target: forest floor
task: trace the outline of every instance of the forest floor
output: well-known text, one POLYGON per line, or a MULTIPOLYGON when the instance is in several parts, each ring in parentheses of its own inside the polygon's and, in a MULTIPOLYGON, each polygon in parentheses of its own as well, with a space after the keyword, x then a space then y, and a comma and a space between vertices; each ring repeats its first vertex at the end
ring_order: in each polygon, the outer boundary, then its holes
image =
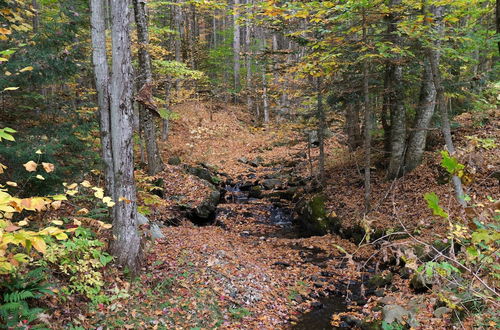
MULTIPOLYGON (((327 211, 341 220, 345 229, 356 224, 384 233, 382 238, 359 244, 335 234, 308 237, 293 222, 296 201, 312 195, 314 184, 310 171, 316 161, 309 162, 309 151, 313 160, 317 155, 317 148, 309 149, 299 125, 272 125, 266 128, 253 126, 250 116, 236 107, 228 106, 213 112, 206 105, 194 102, 176 106, 181 118, 174 121, 168 143, 162 143, 165 161, 179 156, 182 164, 168 165, 162 175, 166 198, 160 205, 151 207, 150 219, 166 225, 161 229, 166 237, 147 244, 144 263, 140 278, 130 282, 113 278, 113 289, 125 289, 128 293, 109 306, 101 305, 87 313, 68 312, 63 318, 72 319, 73 324, 88 327, 114 328, 205 329, 218 327, 232 329, 320 329, 366 327, 376 324, 383 318, 383 305, 400 306, 409 314, 403 320, 416 328, 445 328, 451 325, 451 314, 435 314, 435 305, 439 299, 435 293, 415 294, 409 287, 409 277, 399 271, 394 271, 394 257, 404 255, 406 247, 416 244, 407 234, 418 235, 418 239, 431 244, 437 240, 445 241, 448 224, 433 216, 422 197, 425 192, 435 191, 453 215, 459 213, 449 184, 438 185, 439 159, 430 152, 424 164, 411 174, 391 182, 385 180, 382 164, 375 159, 372 196, 374 211, 367 217, 362 217, 363 185, 360 173, 361 156, 345 149, 341 120, 331 119, 332 137, 327 140, 327 211), (185 207, 202 203, 208 189, 201 179, 185 173, 185 166, 201 165, 218 173, 225 194, 216 209, 214 222, 201 226, 193 224, 186 216, 185 207), (255 198, 250 198, 242 186, 276 179, 255 198), (282 198, 291 180, 301 178, 304 185, 293 191, 294 198, 282 198), (381 279, 382 283, 374 284, 372 278, 381 279)), ((473 129, 469 118, 460 118, 463 125, 455 138, 461 152, 460 157, 475 169, 474 180, 467 188, 467 193, 479 200, 498 195, 498 180, 490 174, 499 169, 499 151, 497 145, 487 149, 479 142, 498 135, 498 113, 490 113, 489 122, 480 130, 473 129)), ((439 151, 439 143, 434 143, 435 149, 439 151)))

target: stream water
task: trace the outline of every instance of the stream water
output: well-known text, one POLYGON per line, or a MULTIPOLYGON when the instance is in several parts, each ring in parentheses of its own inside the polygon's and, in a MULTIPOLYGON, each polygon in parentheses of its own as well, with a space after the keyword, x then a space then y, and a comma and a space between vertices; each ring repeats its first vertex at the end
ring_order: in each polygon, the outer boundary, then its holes
MULTIPOLYGON (((247 191, 241 191, 239 183, 234 185, 226 185, 225 190, 230 197, 225 199, 227 203, 242 204, 255 204, 255 210, 268 209, 267 216, 259 221, 276 226, 276 236, 287 237, 303 237, 304 234, 299 227, 294 225, 293 216, 293 212, 291 206, 276 205, 264 198, 250 198, 247 191)), ((347 311, 347 304, 344 296, 339 292, 336 294, 331 294, 325 293, 325 296, 318 297, 311 310, 301 315, 298 320, 291 329, 300 330, 342 329, 331 326, 331 319, 333 314, 339 313, 347 311)), ((325 261, 325 257, 321 254, 325 251, 318 249, 311 249, 304 252, 304 262, 319 264, 325 261)), ((259 217, 260 215, 251 214, 251 212, 246 211, 247 215, 259 217)))

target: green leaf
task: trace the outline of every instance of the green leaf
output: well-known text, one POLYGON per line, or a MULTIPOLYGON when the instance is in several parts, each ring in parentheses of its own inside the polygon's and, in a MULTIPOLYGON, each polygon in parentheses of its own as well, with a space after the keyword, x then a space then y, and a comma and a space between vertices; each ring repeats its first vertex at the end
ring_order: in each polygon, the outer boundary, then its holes
POLYGON ((442 159, 441 163, 442 167, 446 169, 449 173, 453 175, 464 168, 464 165, 460 164, 456 158, 450 156, 448 152, 448 151, 443 150, 445 151, 441 151, 442 159))
POLYGON ((449 216, 439 205, 439 197, 435 194, 437 193, 431 192, 433 193, 426 193, 423 198, 427 201, 428 207, 432 210, 434 215, 440 216, 444 218, 448 218, 449 216))

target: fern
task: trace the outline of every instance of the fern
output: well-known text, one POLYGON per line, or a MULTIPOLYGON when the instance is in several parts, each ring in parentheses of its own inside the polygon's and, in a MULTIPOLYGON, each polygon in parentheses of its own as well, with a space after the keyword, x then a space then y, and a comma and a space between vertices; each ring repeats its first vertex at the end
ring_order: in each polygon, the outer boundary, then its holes
POLYGON ((21 290, 23 291, 18 291, 7 293, 4 294, 4 302, 7 303, 14 303, 27 300, 27 299, 31 298, 35 298, 35 294, 31 291, 25 290, 21 290))
POLYGON ((17 274, 12 276, 9 280, 0 283, 0 292, 3 292, 2 298, 0 302, 0 323, 5 323, 8 328, 14 327, 22 320, 26 320, 28 324, 36 320, 39 314, 45 311, 41 308, 33 308, 29 306, 34 300, 42 297, 47 294, 54 294, 48 288, 49 284, 45 283, 46 273, 46 269, 41 267, 32 270, 25 274, 21 275, 17 274))

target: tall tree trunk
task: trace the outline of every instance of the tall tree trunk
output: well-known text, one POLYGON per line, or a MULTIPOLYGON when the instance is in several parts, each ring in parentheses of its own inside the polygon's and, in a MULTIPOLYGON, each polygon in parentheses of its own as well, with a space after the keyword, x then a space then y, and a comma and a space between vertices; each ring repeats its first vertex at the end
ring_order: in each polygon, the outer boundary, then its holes
POLYGON ((240 33, 240 24, 238 21, 240 16, 239 11, 240 11, 239 4, 240 4, 239 0, 234 0, 233 15, 233 25, 234 23, 233 32, 233 64, 234 92, 237 93, 241 90, 240 75, 240 54, 241 50, 240 33))
MULTIPOLYGON (((252 86, 252 51, 251 46, 252 30, 252 26, 250 20, 247 20, 246 24, 245 43, 246 55, 245 59, 246 63, 246 90, 247 108, 249 112, 253 112, 253 107, 254 107, 253 103, 252 86)), ((247 5, 253 5, 253 0, 247 0, 247 5)))
POLYGON ((319 180, 322 187, 325 187, 325 154, 324 145, 326 125, 326 119, 323 105, 322 94, 322 82, 321 77, 317 77, 317 109, 318 129, 319 151, 319 180))
MULTIPOLYGON (((404 94, 403 81, 403 71, 400 63, 401 59, 398 55, 392 64, 392 83, 390 112, 391 116, 391 150, 389 166, 387 176, 390 179, 398 177, 402 174, 404 158, 406 138, 406 110, 403 101, 404 94)), ((392 9, 391 16, 389 19, 389 27, 390 35, 394 47, 401 47, 401 39, 398 35, 397 30, 397 23, 399 19, 396 16, 395 7, 401 4, 401 0, 391 0, 390 5, 392 9)))
MULTIPOLYGON (((500 0, 496 0, 496 29, 497 35, 500 35, 500 0)), ((499 56, 500 54, 500 39, 498 42, 498 46, 499 56)))
POLYGON ((424 67, 421 90, 413 132, 411 133, 405 157, 405 162, 404 171, 409 172, 416 168, 421 163, 426 144, 427 134, 435 108, 436 100, 436 89, 434 85, 431 69, 429 63, 425 63, 424 67))
MULTIPOLYGON (((431 70, 436 91, 436 106, 441 116, 442 124, 442 132, 444 136, 446 147, 451 156, 455 151, 451 133, 451 128, 447 108, 444 85, 443 86, 439 65, 440 57, 439 42, 436 47, 428 49, 428 54, 431 70)), ((452 181, 457 199, 462 206, 466 206, 465 196, 460 178, 454 174, 452 181)), ((439 29, 443 30, 442 21, 444 14, 444 7, 441 6, 433 8, 434 20, 440 26, 439 29)), ((442 36, 442 30, 438 36, 442 36)))
MULTIPOLYGON (((364 151, 365 155, 364 164, 364 199, 365 213, 370 212, 371 208, 371 138, 372 116, 369 97, 369 66, 368 59, 364 59, 362 64, 363 78, 363 101, 364 123, 364 151)), ((367 43, 367 37, 366 16, 364 8, 363 10, 362 15, 363 27, 362 25, 363 40, 366 45, 367 43)))
MULTIPOLYGON (((147 23, 146 10, 145 6, 146 4, 145 0, 133 0, 135 18, 137 29, 137 36, 139 44, 139 61, 141 89, 148 89, 151 94, 152 84, 152 77, 151 62, 148 47, 149 39, 147 23)), ((142 125, 146 146, 148 169, 148 175, 155 175, 163 169, 163 165, 156 138, 156 127, 153 115, 152 113, 153 109, 149 109, 144 104, 140 104, 140 124, 142 125)), ((152 94, 148 96, 152 98, 152 94)))
POLYGON ((90 4, 91 8, 92 48, 93 52, 92 54, 94 69, 100 119, 101 154, 104 167, 104 172, 106 193, 116 199, 114 192, 114 171, 112 150, 111 137, 110 110, 109 81, 109 70, 107 61, 106 46, 105 15, 105 11, 104 0, 91 0, 90 4))
POLYGON ((133 117, 132 100, 133 78, 131 60, 129 24, 130 18, 129 2, 125 0, 111 0, 111 6, 112 18, 113 18, 111 35, 112 41, 112 69, 110 95, 111 99, 111 131, 112 149, 115 177, 115 195, 117 199, 114 208, 113 233, 114 239, 112 250, 118 264, 128 268, 131 272, 136 272, 139 262, 141 241, 137 226, 137 203, 134 176, 133 145, 133 117))
MULTIPOLYGON (((40 24, 39 15, 40 7, 38 2, 36 1, 38 0, 32 0, 32 5, 34 12, 32 19, 33 29, 34 34, 38 33, 40 24)), ((104 15, 104 10, 103 13, 104 15)))
POLYGON ((269 109, 269 105, 267 89, 267 82, 265 65, 263 66, 262 75, 262 80, 263 96, 262 94, 263 102, 263 106, 264 124, 268 124, 270 120, 269 109))
MULTIPOLYGON (((170 97, 172 84, 171 83, 171 77, 169 76, 165 84, 165 106, 167 110, 170 110, 170 102, 171 104, 170 97)), ((168 117, 163 119, 162 132, 162 140, 165 141, 168 139, 169 130, 169 126, 170 122, 168 117)))
POLYGON ((349 150, 353 151, 359 147, 360 147, 362 141, 360 128, 359 107, 358 109, 359 104, 349 100, 345 105, 346 126, 345 128, 348 139, 348 144, 349 150))

